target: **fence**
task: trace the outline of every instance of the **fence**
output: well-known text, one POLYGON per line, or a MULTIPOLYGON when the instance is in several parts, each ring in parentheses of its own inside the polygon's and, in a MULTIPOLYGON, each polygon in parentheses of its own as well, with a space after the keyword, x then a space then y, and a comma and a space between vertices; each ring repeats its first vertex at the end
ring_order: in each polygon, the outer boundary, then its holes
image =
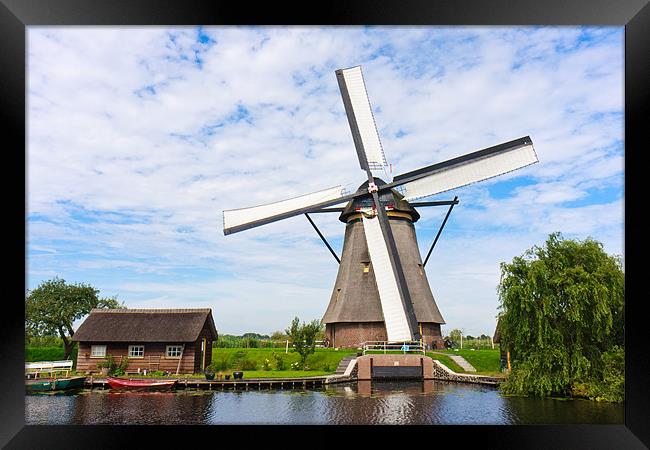
POLYGON ((62 361, 52 361, 30 362, 25 363, 25 369, 27 377, 38 377, 42 374, 47 373, 54 376, 59 372, 65 372, 66 377, 73 368, 73 360, 64 360, 62 361))
POLYGON ((378 341, 367 341, 362 344, 363 350, 363 354, 370 353, 414 353, 418 353, 425 354, 425 347, 421 342, 417 341, 396 342, 378 341))

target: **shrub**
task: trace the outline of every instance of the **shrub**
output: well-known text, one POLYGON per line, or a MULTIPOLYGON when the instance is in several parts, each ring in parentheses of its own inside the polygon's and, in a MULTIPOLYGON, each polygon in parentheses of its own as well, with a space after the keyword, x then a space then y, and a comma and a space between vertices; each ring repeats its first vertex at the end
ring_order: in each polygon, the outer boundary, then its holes
POLYGON ((220 355, 220 356, 214 359, 210 365, 211 366, 212 366, 215 371, 223 370, 227 370, 230 366, 229 359, 227 355, 220 355))
POLYGON ((253 360, 245 359, 243 360, 242 360, 240 365, 242 370, 256 370, 257 368, 257 362, 253 360))
POLYGON ((215 362, 211 362, 205 369, 204 371, 208 373, 215 373, 215 374, 220 370, 215 362))
POLYGON ((273 353, 273 357, 275 361, 276 370, 281 371, 286 369, 286 366, 283 355, 279 354, 273 353))
POLYGON ((125 375, 124 374, 128 365, 128 357, 124 356, 118 365, 113 356, 108 354, 105 361, 102 361, 97 364, 97 369, 108 368, 108 375, 115 376, 125 375))
POLYGON ((265 359, 262 365, 262 367, 264 371, 268 371, 271 370, 271 363, 269 359, 267 359, 269 358, 265 359))

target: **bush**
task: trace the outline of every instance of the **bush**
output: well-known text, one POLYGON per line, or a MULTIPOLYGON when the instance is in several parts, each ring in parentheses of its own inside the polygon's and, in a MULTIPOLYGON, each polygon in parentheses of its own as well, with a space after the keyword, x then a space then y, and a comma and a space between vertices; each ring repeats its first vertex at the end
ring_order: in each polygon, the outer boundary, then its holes
POLYGON ((268 371, 271 370, 271 361, 268 359, 266 359, 263 361, 262 368, 264 371, 268 371))
POLYGON ((273 353, 273 357, 275 360, 276 370, 281 371, 286 369, 286 366, 283 355, 279 354, 273 353))
POLYGON ((211 364, 216 371, 223 370, 227 370, 230 366, 230 364, 229 359, 227 355, 221 355, 217 358, 215 358, 211 364))
POLYGON ((257 362, 253 360, 245 359, 240 362, 241 370, 256 370, 257 368, 257 362))
POLYGON ((122 357, 120 363, 118 364, 113 356, 108 354, 105 361, 102 361, 97 364, 98 369, 108 368, 108 375, 113 376, 120 376, 125 374, 126 369, 128 365, 128 357, 122 357))

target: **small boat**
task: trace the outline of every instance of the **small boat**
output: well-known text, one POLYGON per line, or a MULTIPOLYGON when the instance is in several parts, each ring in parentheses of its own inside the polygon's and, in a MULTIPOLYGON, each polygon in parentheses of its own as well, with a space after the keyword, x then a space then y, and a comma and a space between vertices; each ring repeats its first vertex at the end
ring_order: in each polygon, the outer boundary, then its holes
POLYGON ((56 391, 60 390, 77 389, 83 388, 86 378, 85 376, 80 376, 76 377, 50 378, 34 378, 26 380, 26 390, 32 392, 56 391))
POLYGON ((171 389, 177 382, 177 380, 168 380, 146 379, 127 379, 108 376, 107 381, 111 388, 116 389, 171 389))

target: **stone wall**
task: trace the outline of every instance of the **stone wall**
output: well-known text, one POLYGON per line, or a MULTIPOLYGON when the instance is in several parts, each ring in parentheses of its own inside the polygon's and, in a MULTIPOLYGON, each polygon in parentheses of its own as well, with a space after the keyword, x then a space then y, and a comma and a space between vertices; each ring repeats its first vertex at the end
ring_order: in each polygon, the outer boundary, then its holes
POLYGON ((502 382, 504 378, 498 377, 494 377, 482 375, 477 375, 460 373, 456 373, 440 362, 436 360, 433 360, 433 372, 432 377, 433 379, 459 382, 485 384, 496 385, 502 382))

